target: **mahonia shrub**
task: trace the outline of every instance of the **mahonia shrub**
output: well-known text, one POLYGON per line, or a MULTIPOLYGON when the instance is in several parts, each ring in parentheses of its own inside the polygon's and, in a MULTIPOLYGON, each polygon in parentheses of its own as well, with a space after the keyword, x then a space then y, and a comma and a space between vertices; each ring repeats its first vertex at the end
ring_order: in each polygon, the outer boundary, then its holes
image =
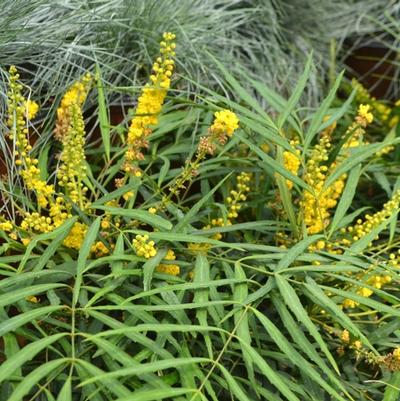
POLYGON ((9 68, 7 137, 16 170, 0 183, 4 203, 0 219, 0 285, 2 356, 0 371, 0 400, 105 400, 272 400, 394 400, 399 396, 400 356, 398 293, 400 254, 397 221, 400 198, 396 128, 399 123, 380 107, 387 120, 376 116, 377 101, 357 98, 343 101, 335 96, 341 77, 317 110, 295 109, 307 80, 310 63, 289 100, 243 74, 243 79, 254 86, 255 98, 214 58, 229 98, 199 85, 203 97, 195 99, 172 89, 178 84, 175 59, 180 57, 174 33, 164 33, 148 82, 139 92, 135 105, 122 122, 112 125, 107 106, 107 93, 127 89, 111 87, 101 80, 101 70, 83 75, 55 104, 54 118, 44 124, 38 103, 29 97, 15 66, 9 68), (36 146, 34 138, 48 128, 55 138, 50 144, 36 146), (84 112, 86 98, 98 95, 98 111, 84 112), (264 111, 266 102, 277 111, 273 118, 264 111))

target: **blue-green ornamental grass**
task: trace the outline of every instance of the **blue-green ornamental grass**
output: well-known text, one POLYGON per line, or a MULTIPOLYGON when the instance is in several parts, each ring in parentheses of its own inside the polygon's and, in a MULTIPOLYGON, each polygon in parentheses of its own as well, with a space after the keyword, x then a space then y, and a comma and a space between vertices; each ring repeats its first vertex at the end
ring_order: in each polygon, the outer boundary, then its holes
MULTIPOLYGON (((399 283, 398 184, 398 137, 375 117, 373 105, 356 103, 354 94, 344 101, 337 98, 341 75, 317 109, 298 107, 312 67, 311 58, 288 99, 247 76, 235 78, 216 60, 228 97, 199 83, 203 95, 194 99, 175 89, 176 77, 171 73, 170 90, 160 102, 164 105, 144 122, 137 106, 120 125, 110 125, 107 104, 111 92, 117 89, 102 80, 102 69, 70 86, 55 116, 44 125, 33 117, 35 89, 28 104, 27 91, 14 68, 10 70, 8 131, 10 147, 17 162, 14 180, 1 181, 2 209, 0 271, 0 335, 3 340, 0 371, 0 399, 11 401, 122 401, 287 400, 396 401, 400 395, 399 283), (88 91, 98 99, 98 111, 89 116, 99 130, 99 139, 86 138, 87 123, 81 112, 88 91), (29 136, 47 128, 53 137, 55 127, 59 138, 54 138, 44 147, 32 147, 29 136), (137 145, 143 155, 134 159, 135 170, 125 169, 126 151, 137 145), (127 140, 132 123, 141 125, 140 144, 127 140), (275 112, 266 113, 259 97, 275 112), (60 208, 60 214, 51 213, 51 206, 60 208)), ((137 94, 160 94, 157 79, 137 94)))

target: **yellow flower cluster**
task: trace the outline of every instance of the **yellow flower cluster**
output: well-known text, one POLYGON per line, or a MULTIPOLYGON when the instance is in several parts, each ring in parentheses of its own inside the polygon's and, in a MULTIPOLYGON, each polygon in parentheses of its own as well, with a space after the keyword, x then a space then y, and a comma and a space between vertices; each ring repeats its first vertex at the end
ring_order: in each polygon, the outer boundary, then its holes
POLYGON ((110 253, 110 252, 106 245, 101 241, 97 241, 96 243, 92 245, 91 250, 92 253, 94 253, 95 257, 101 257, 106 255, 110 253))
POLYGON ((141 256, 147 259, 151 259, 150 258, 155 256, 157 252, 154 241, 149 241, 149 237, 146 233, 145 235, 136 235, 135 239, 133 241, 133 245, 135 252, 137 256, 141 256))
POLYGON ((71 107, 74 106, 81 108, 84 103, 91 88, 93 80, 92 74, 86 73, 81 79, 76 82, 67 90, 62 99, 60 105, 57 110, 57 120, 56 124, 55 133, 56 138, 62 141, 62 139, 69 129, 71 116, 71 107))
POLYGON ((348 330, 346 328, 345 331, 344 329, 340 335, 340 339, 347 345, 350 345, 353 349, 358 350, 359 350, 362 348, 362 344, 360 340, 351 341, 350 334, 348 330))
MULTIPOLYGON (((384 285, 389 283, 393 280, 390 275, 373 275, 367 279, 366 284, 374 288, 379 289, 384 285)), ((363 297, 368 298, 373 295, 374 291, 370 288, 366 287, 360 287, 356 292, 356 294, 363 297)), ((345 299, 343 302, 343 308, 353 308, 358 307, 359 303, 351 299, 345 299)))
MULTIPOLYGON (((225 200, 225 204, 227 205, 228 209, 227 217, 226 221, 221 217, 217 218, 213 218, 209 224, 203 227, 203 229, 209 229, 213 227, 223 227, 232 225, 232 219, 237 218, 240 210, 242 206, 242 202, 246 201, 247 197, 247 193, 250 192, 250 188, 248 184, 251 179, 251 173, 241 172, 237 177, 237 182, 235 190, 231 190, 229 196, 225 200)), ((217 233, 211 238, 218 240, 222 238, 222 233, 217 233)), ((193 249, 195 250, 197 244, 191 244, 193 249)), ((205 250, 202 247, 201 250, 205 250)))
POLYGON ((229 206, 228 213, 228 219, 238 218, 238 213, 241 208, 241 202, 245 202, 247 198, 247 194, 250 190, 249 183, 251 179, 251 173, 242 172, 237 178, 237 182, 236 189, 230 191, 230 196, 226 197, 226 202, 229 206))
POLYGON ((87 232, 87 227, 84 223, 76 222, 73 226, 68 236, 64 239, 63 244, 66 247, 78 250, 81 248, 82 244, 87 232))
MULTIPOLYGON (((321 133, 319 143, 315 145, 310 157, 306 164, 306 170, 304 176, 304 180, 314 191, 304 191, 303 198, 300 203, 303 213, 303 218, 309 234, 315 234, 321 232, 329 225, 330 219, 330 209, 334 208, 343 191, 347 177, 346 173, 337 179, 328 189, 322 190, 329 175, 328 168, 325 164, 328 160, 331 147, 331 135, 336 126, 335 123, 321 133)), ((345 135, 349 137, 343 146, 344 151, 339 154, 334 162, 331 163, 330 169, 334 170, 343 159, 350 156, 348 149, 360 145, 362 137, 365 132, 364 128, 374 120, 369 105, 360 105, 355 120, 348 128, 345 135)))
POLYGON ((0 222, 0 231, 8 232, 12 231, 13 227, 13 225, 12 223, 8 221, 3 221, 5 222, 0 222))
MULTIPOLYGON (((396 116, 391 117, 392 112, 392 108, 382 102, 377 100, 375 97, 371 96, 365 87, 359 82, 355 78, 352 81, 352 86, 356 91, 356 98, 358 102, 367 104, 371 107, 378 118, 382 123, 386 124, 390 127, 397 125, 399 121, 399 116, 395 115, 396 116)), ((400 104, 399 100, 396 105, 400 104)))
MULTIPOLYGON (((88 227, 84 223, 76 222, 73 226, 70 232, 63 242, 63 245, 69 248, 79 250, 81 247, 86 235, 88 227)), ((96 241, 91 247, 91 253, 93 253, 95 257, 101 257, 107 255, 111 251, 107 248, 102 241, 96 241)))
POLYGON ((196 154, 196 158, 193 160, 187 160, 184 168, 169 188, 170 192, 168 196, 165 196, 162 202, 161 208, 169 201, 172 196, 178 196, 180 191, 184 189, 187 182, 190 182, 198 173, 198 169, 201 163, 206 157, 208 154, 213 155, 216 148, 215 142, 217 141, 222 145, 226 144, 228 132, 224 130, 226 129, 230 131, 232 136, 233 131, 231 131, 234 127, 238 127, 237 123, 229 125, 229 128, 226 123, 222 123, 221 116, 222 115, 217 113, 223 113, 222 116, 228 115, 230 120, 239 121, 234 113, 233 113, 228 110, 223 110, 223 112, 216 112, 214 121, 207 136, 201 137, 199 143, 196 154))
MULTIPOLYGON (((180 269, 179 265, 175 264, 161 263, 156 267, 156 271, 158 272, 176 276, 180 274, 180 269)), ((167 252, 167 254, 164 259, 167 261, 173 261, 177 259, 173 250, 169 249, 167 252)))
POLYGON ((21 229, 28 231, 32 231, 43 232, 43 233, 52 231, 54 228, 52 220, 50 217, 43 216, 37 212, 33 212, 31 213, 26 213, 24 218, 21 223, 21 229))
POLYGON ((239 120, 236 115, 232 111, 228 110, 221 110, 223 111, 218 111, 213 114, 215 118, 213 123, 211 127, 210 126, 210 131, 217 136, 223 134, 231 137, 236 129, 238 129, 239 125, 239 120))
POLYGON ((328 177, 328 167, 324 164, 328 159, 329 149, 331 148, 331 144, 329 135, 322 135, 318 144, 316 144, 306 165, 306 169, 304 177, 304 181, 313 189, 314 192, 304 191, 303 198, 299 203, 302 209, 304 222, 309 234, 315 234, 324 230, 330 222, 330 209, 334 208, 343 191, 346 175, 344 175, 337 180, 328 188, 324 190, 323 188, 328 177))
POLYGON ((39 110, 39 106, 35 101, 27 100, 25 102, 25 109, 26 109, 25 113, 27 120, 31 120, 34 119, 37 114, 39 110))
POLYGON ((65 188, 65 192, 73 202, 78 204, 83 210, 86 201, 85 196, 87 189, 82 182, 86 177, 85 154, 84 148, 85 142, 85 130, 83 117, 81 107, 73 103, 70 107, 71 114, 69 127, 62 139, 63 149, 60 157, 61 163, 57 176, 59 181, 59 185, 65 188))
POLYGON ((135 162, 143 159, 142 149, 148 147, 148 143, 146 139, 151 132, 151 127, 158 124, 158 115, 161 111, 167 92, 170 86, 170 82, 174 67, 174 62, 172 58, 176 55, 174 50, 176 46, 174 42, 175 36, 174 34, 167 32, 163 34, 163 41, 160 42, 160 54, 153 66, 153 73, 150 77, 150 82, 143 89, 141 96, 139 97, 135 115, 131 122, 128 132, 127 139, 128 148, 125 155, 124 170, 128 173, 140 176, 141 172, 135 164, 135 162))
POLYGON ((373 119, 373 115, 370 111, 370 105, 368 105, 360 104, 358 110, 358 120, 357 120, 361 126, 366 127, 367 125, 372 123, 373 119))
POLYGON ((398 361, 400 361, 400 349, 398 346, 397 348, 393 350, 392 354, 394 358, 398 361))
POLYGON ((384 204, 382 210, 379 211, 372 215, 366 214, 364 222, 362 219, 358 219, 355 225, 342 230, 345 234, 346 230, 352 236, 352 240, 356 241, 363 237, 372 231, 372 230, 391 217, 393 213, 399 209, 400 201, 400 190, 396 190, 389 201, 384 204))
MULTIPOLYGON (((295 175, 297 175, 301 164, 300 155, 300 150, 296 149, 294 153, 288 151, 284 151, 283 154, 283 158, 284 168, 290 172, 295 175)), ((286 184, 289 190, 293 188, 293 182, 289 180, 286 180, 286 184)), ((291 145, 294 146, 299 142, 296 141, 291 141, 291 145)))
MULTIPOLYGON (((373 116, 370 110, 370 106, 366 105, 360 104, 358 110, 358 112, 353 123, 349 126, 345 133, 345 137, 349 136, 344 145, 343 146, 344 151, 349 148, 354 148, 360 146, 362 140, 365 133, 365 129, 369 123, 373 121, 373 116)), ((348 157, 348 152, 344 154, 348 157)))

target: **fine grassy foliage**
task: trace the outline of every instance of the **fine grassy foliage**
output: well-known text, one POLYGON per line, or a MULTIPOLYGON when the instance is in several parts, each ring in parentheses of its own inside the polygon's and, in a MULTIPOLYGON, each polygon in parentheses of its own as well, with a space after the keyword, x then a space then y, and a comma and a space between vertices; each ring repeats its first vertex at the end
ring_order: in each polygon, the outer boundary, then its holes
POLYGON ((137 85, 157 46, 158 38, 165 29, 179 33, 181 46, 180 73, 184 73, 195 80, 218 85, 218 80, 204 56, 206 50, 230 64, 232 69, 239 66, 276 89, 283 89, 289 92, 301 74, 306 55, 313 49, 315 53, 316 68, 310 74, 305 102, 320 100, 325 86, 325 79, 331 66, 341 69, 347 53, 346 38, 356 43, 370 34, 380 35, 387 28, 386 38, 394 39, 391 23, 397 18, 398 8, 395 1, 369 0, 363 2, 338 0, 317 2, 308 0, 270 1, 191 0, 179 2, 170 0, 156 1, 97 0, 90 2, 79 0, 51 3, 45 0, 15 0, 5 1, 0 13, 2 32, 0 39, 0 58, 3 74, 7 65, 16 64, 26 75, 26 82, 43 96, 59 95, 83 73, 97 62, 101 65, 104 78, 115 85, 137 85))
POLYGON ((42 129, 33 117, 35 106, 21 97, 26 94, 14 69, 10 69, 8 130, 17 180, 2 181, 3 210, 1 219, 0 294, 1 313, 0 334, 3 340, 4 362, 0 368, 1 400, 82 400, 172 400, 176 401, 225 400, 376 400, 393 401, 399 398, 399 369, 400 365, 398 293, 398 162, 396 124, 390 128, 374 116, 376 105, 357 105, 355 92, 343 103, 335 97, 341 81, 340 75, 319 107, 306 110, 298 106, 313 67, 311 58, 288 99, 245 74, 236 79, 215 57, 208 58, 218 69, 230 98, 200 84, 204 96, 195 102, 184 93, 165 92, 173 84, 174 35, 167 34, 162 41, 160 58, 154 65, 151 79, 138 98, 138 106, 125 122, 112 127, 107 116, 108 95, 116 89, 102 79, 102 67, 97 67, 97 77, 84 76, 67 91, 54 116, 42 129), (94 135, 86 142, 82 108, 90 89, 99 102, 94 135), (32 149, 26 135, 40 128, 53 135, 55 127, 58 139, 32 149), (267 114, 264 103, 275 111, 267 114))

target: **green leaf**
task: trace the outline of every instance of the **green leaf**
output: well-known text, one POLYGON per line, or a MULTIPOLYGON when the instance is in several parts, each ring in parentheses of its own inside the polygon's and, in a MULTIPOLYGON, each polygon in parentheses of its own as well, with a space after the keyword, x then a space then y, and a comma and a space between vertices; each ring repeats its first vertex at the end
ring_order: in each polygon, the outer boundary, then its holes
POLYGON ((122 368, 117 371, 115 371, 97 375, 79 384, 79 387, 84 386, 91 383, 109 379, 114 378, 134 376, 140 375, 146 373, 164 370, 165 369, 177 368, 183 366, 192 364, 210 362, 210 360, 206 358, 175 358, 171 359, 166 359, 148 363, 143 363, 137 366, 133 367, 126 368, 122 368))
MULTIPOLYGON (((105 389, 110 391, 118 397, 125 397, 132 393, 131 391, 119 381, 112 378, 108 377, 103 377, 101 382, 96 384, 97 388, 105 387, 105 389)), ((76 363, 85 370, 88 374, 89 378, 80 382, 80 384, 76 387, 80 387, 84 382, 92 381, 101 375, 104 376, 107 374, 105 372, 96 366, 82 359, 77 359, 76 363)), ((91 388, 93 387, 90 384, 86 387, 91 388)), ((85 388, 81 391, 85 392, 85 388)), ((78 365, 77 368, 78 371, 78 365)))
POLYGON ((339 370, 335 360, 311 319, 302 305, 299 298, 293 288, 289 284, 286 279, 279 274, 276 274, 275 277, 281 294, 285 302, 296 317, 307 329, 319 345, 321 349, 325 354, 333 367, 338 374, 339 370))
POLYGON ((352 169, 348 177, 347 182, 340 200, 330 226, 329 237, 331 237, 336 230, 339 223, 341 222, 347 211, 350 207, 354 197, 361 173, 361 165, 357 165, 354 169, 352 169))
POLYGON ((351 156, 347 158, 341 163, 337 167, 329 176, 325 182, 322 191, 324 191, 332 185, 336 180, 356 166, 360 163, 366 161, 369 157, 373 156, 377 152, 387 146, 392 144, 396 144, 400 142, 400 137, 394 140, 371 144, 361 146, 356 149, 352 150, 351 156))
POLYGON ((241 401, 251 401, 247 396, 239 384, 234 378, 231 374, 222 364, 218 364, 218 368, 220 369, 226 380, 228 385, 231 392, 235 398, 241 401))
POLYGON ((48 170, 48 156, 50 149, 52 145, 53 144, 49 143, 48 144, 42 147, 41 147, 38 159, 38 168, 40 171, 40 177, 43 181, 47 181, 49 168, 48 170))
POLYGON ((91 248, 97 237, 100 228, 101 218, 99 215, 95 220, 88 229, 81 247, 79 251, 77 266, 77 273, 73 293, 73 298, 72 303, 74 307, 78 300, 81 285, 82 281, 82 274, 86 266, 87 260, 90 255, 91 248))
MULTIPOLYGON (((194 274, 194 284, 201 283, 210 281, 210 268, 208 260, 206 254, 200 253, 202 254, 197 255, 196 260, 194 274)), ((195 303, 201 303, 209 301, 209 288, 207 287, 196 289, 193 301, 195 303)), ((208 312, 206 308, 200 308, 196 310, 196 317, 200 324, 200 325, 207 326, 208 324, 207 318, 208 312)), ((211 340, 209 335, 205 332, 204 336, 209 357, 213 360, 213 349, 211 340)))
POLYGON ((180 395, 188 394, 192 393, 196 393, 197 389, 183 388, 170 388, 166 389, 160 389, 144 390, 134 391, 130 396, 116 399, 115 401, 156 401, 167 398, 176 397, 180 395))
POLYGON ((197 215, 203 206, 231 175, 233 173, 230 173, 224 178, 210 191, 197 202, 185 215, 176 225, 173 230, 174 232, 178 232, 188 224, 193 217, 197 217, 197 215))
POLYGON ((172 224, 167 220, 157 215, 152 214, 147 211, 142 210, 128 209, 121 208, 109 206, 96 205, 92 205, 92 207, 98 209, 103 210, 109 214, 134 219, 148 224, 154 227, 164 231, 168 231, 172 229, 172 224))
POLYGON ((73 217, 66 221, 60 226, 54 230, 48 233, 44 233, 33 237, 28 245, 17 271, 19 274, 23 269, 26 263, 29 259, 33 250, 39 242, 44 241, 51 240, 55 238, 54 244, 50 245, 48 252, 43 255, 43 259, 38 262, 40 266, 44 266, 52 255, 58 248, 60 241, 67 236, 74 223, 77 221, 77 217, 73 217))
POLYGON ((331 381, 333 383, 335 383, 338 388, 342 388, 343 393, 346 391, 341 381, 337 379, 336 374, 326 365, 325 360, 321 358, 314 344, 310 342, 303 332, 300 325, 295 321, 281 298, 280 293, 279 296, 272 297, 273 303, 279 314, 285 327, 295 343, 297 344, 299 349, 305 353, 311 361, 315 362, 319 367, 331 381))
POLYGON ((346 401, 343 397, 322 378, 320 372, 316 371, 314 367, 304 358, 299 354, 280 331, 267 317, 257 310, 252 309, 254 314, 256 315, 273 340, 281 350, 300 370, 323 388, 336 399, 342 401, 346 401))
MULTIPOLYGON (((262 166, 265 168, 267 166, 272 169, 274 173, 278 173, 289 180, 298 185, 305 190, 312 192, 313 190, 305 183, 300 178, 293 174, 288 170, 286 169, 279 163, 271 157, 269 156, 257 146, 247 139, 240 133, 235 133, 236 137, 240 139, 244 143, 262 159, 266 166, 262 166)), ((265 170, 268 172, 268 169, 265 170)))
MULTIPOLYGON (((286 179, 279 174, 278 173, 276 180, 278 185, 280 198, 282 202, 285 211, 288 217, 290 224, 294 237, 298 237, 298 229, 296 220, 296 216, 290 190, 287 185, 286 179)), ((280 165, 283 166, 283 157, 282 150, 279 146, 277 149, 277 154, 278 160, 280 165)))
POLYGON ((0 337, 7 333, 15 330, 21 326, 27 323, 31 322, 40 317, 51 313, 57 310, 60 310, 64 308, 64 306, 45 306, 41 307, 19 314, 0 323, 0 337))
POLYGON ((323 120, 326 115, 331 104, 334 99, 344 74, 343 70, 337 77, 334 84, 329 92, 327 97, 324 100, 321 105, 313 116, 306 134, 305 136, 304 149, 307 150, 312 140, 317 133, 320 129, 320 126, 323 120))
POLYGON ((332 299, 325 295, 325 294, 317 284, 311 277, 307 277, 307 284, 303 284, 308 291, 308 293, 312 298, 316 305, 320 305, 324 310, 328 310, 333 318, 337 320, 342 326, 350 331, 355 337, 360 338, 364 344, 372 349, 374 349, 367 338, 366 338, 358 328, 336 303, 332 301, 332 299))
POLYGON ((65 382, 61 390, 58 395, 57 400, 58 401, 72 401, 72 397, 71 380, 69 376, 68 378, 65 382))
POLYGON ((43 363, 37 368, 30 372, 16 387, 10 398, 6 401, 24 401, 24 396, 28 394, 32 387, 36 385, 44 378, 64 364, 68 363, 68 359, 62 358, 43 363))
POLYGON ((288 268, 295 259, 304 253, 304 251, 308 249, 308 247, 319 239, 324 237, 321 235, 312 235, 314 236, 307 237, 297 243, 292 247, 289 250, 281 259, 278 264, 275 270, 277 273, 283 270, 288 268))
POLYGON ((253 347, 249 347, 246 343, 242 343, 247 350, 254 364, 257 365, 260 371, 270 383, 276 387, 281 393, 281 394, 285 396, 288 401, 300 401, 299 399, 285 382, 282 378, 280 374, 270 367, 265 359, 259 355, 253 347))
POLYGON ((164 180, 170 169, 170 162, 168 158, 164 156, 159 156, 164 162, 163 166, 162 166, 158 175, 158 179, 157 184, 160 188, 164 180))
POLYGON ((308 57, 304 70, 297 83, 295 88, 290 97, 283 112, 279 115, 277 123, 278 128, 281 129, 289 116, 290 116, 304 91, 309 76, 312 63, 312 52, 308 57))
POLYGON ((400 397, 400 371, 397 371, 392 373, 391 378, 387 384, 384 393, 384 397, 382 401, 398 401, 400 397))
POLYGON ((103 81, 101 76, 101 72, 98 64, 96 64, 96 77, 98 97, 98 113, 99 125, 106 157, 106 161, 110 161, 110 124, 108 114, 108 109, 103 85, 103 81))
MULTIPOLYGON (((113 253, 113 256, 117 256, 116 257, 125 255, 124 254, 124 234, 120 233, 118 236, 113 253)), ((116 276, 123 272, 123 261, 121 260, 117 260, 111 264, 112 273, 116 276)))
POLYGON ((139 178, 131 177, 128 183, 122 187, 117 189, 117 190, 110 192, 98 199, 94 202, 91 204, 91 208, 100 209, 102 209, 97 206, 105 205, 104 204, 111 201, 116 200, 126 193, 130 191, 136 191, 140 185, 141 182, 139 178))
POLYGON ((155 268, 158 266, 167 253, 167 249, 162 249, 164 250, 159 250, 156 255, 148 260, 143 266, 143 285, 144 291, 149 291, 151 287, 151 282, 155 268))
MULTIPOLYGON (((15 335, 11 333, 8 333, 3 336, 4 352, 4 353, 6 357, 6 361, 10 359, 16 354, 20 351, 20 349, 15 335)), ((14 370, 10 368, 9 374, 13 376, 17 376, 21 377, 22 375, 22 371, 20 366, 16 365, 14 370)), ((0 373, 2 369, 4 362, 0 366, 0 373)), ((1 384, 1 380, 0 378, 0 382, 1 384)))
POLYGON ((230 84, 235 94, 239 96, 242 100, 259 113, 269 124, 274 125, 272 121, 269 116, 256 100, 248 93, 230 73, 227 68, 214 57, 210 54, 209 54, 218 67, 222 72, 226 81, 230 84))
POLYGON ((5 294, 0 296, 0 308, 13 303, 17 301, 24 300, 26 297, 39 294, 48 290, 62 287, 66 287, 66 285, 57 283, 55 284, 41 284, 32 286, 17 290, 15 290, 10 293, 5 294))
POLYGON ((238 308, 234 314, 234 318, 236 330, 236 335, 241 339, 240 343, 244 360, 249 377, 250 380, 254 382, 255 378, 251 356, 247 353, 247 348, 241 345, 245 342, 250 348, 252 340, 249 327, 248 314, 248 307, 243 305, 248 296, 248 284, 246 275, 238 260, 235 264, 235 278, 244 281, 235 285, 233 295, 234 301, 244 306, 244 308, 238 308))

